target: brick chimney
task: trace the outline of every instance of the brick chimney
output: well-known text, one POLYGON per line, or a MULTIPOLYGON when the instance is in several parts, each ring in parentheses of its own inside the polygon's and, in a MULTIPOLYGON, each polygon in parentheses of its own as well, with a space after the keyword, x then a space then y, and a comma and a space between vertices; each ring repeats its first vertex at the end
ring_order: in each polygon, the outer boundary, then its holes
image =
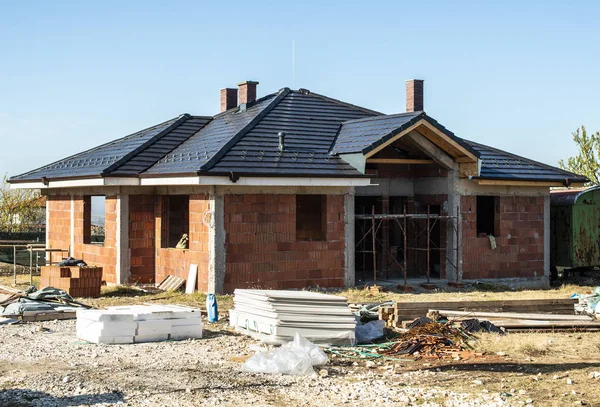
POLYGON ((423 93, 424 81, 416 79, 406 80, 406 112, 424 111, 424 102, 423 93))
POLYGON ((220 111, 223 112, 237 106, 237 102, 238 96, 237 89, 233 88, 224 88, 220 90, 220 99, 221 97, 220 106, 220 111))
POLYGON ((246 81, 238 83, 238 101, 240 105, 250 103, 256 101, 256 95, 257 85, 260 83, 256 81, 246 81))

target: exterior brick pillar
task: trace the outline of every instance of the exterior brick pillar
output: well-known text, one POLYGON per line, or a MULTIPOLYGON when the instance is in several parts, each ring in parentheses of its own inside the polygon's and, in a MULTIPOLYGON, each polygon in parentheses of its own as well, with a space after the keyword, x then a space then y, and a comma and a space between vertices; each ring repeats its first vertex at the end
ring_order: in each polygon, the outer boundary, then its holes
POLYGON ((130 277, 130 261, 129 238, 129 195, 118 194, 116 200, 116 270, 116 284, 128 284, 130 277))

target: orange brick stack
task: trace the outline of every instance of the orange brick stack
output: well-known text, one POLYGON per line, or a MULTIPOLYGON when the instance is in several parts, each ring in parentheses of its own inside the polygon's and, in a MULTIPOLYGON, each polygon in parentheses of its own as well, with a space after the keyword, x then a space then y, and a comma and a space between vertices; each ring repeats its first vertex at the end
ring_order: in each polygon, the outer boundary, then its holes
POLYGON ((102 283, 102 267, 50 266, 43 266, 41 270, 40 284, 42 287, 49 286, 63 290, 73 297, 99 297, 102 283))

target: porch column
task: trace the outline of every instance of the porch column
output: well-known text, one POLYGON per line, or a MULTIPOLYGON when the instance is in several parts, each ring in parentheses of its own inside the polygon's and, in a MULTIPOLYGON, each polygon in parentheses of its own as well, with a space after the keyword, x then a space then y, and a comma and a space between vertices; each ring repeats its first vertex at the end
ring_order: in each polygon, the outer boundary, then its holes
POLYGON ((223 293, 224 289, 225 273, 225 237, 224 214, 224 198, 222 193, 217 188, 213 186, 209 198, 210 202, 211 220, 209 226, 209 253, 208 276, 208 293, 223 293))
POLYGON ((447 214, 452 217, 456 217, 458 212, 458 219, 453 218, 452 222, 448 221, 446 231, 447 236, 446 257, 446 281, 456 281, 457 271, 460 281, 462 278, 462 249, 460 246, 460 234, 458 240, 455 227, 459 227, 462 235, 462 230, 460 226, 462 222, 459 209, 460 209, 461 192, 457 188, 459 169, 458 164, 454 164, 454 169, 448 172, 448 197, 447 214), (458 246, 458 257, 456 247, 458 246))
POLYGON ((545 287, 549 287, 550 281, 550 255, 551 245, 550 238, 551 228, 550 201, 550 195, 546 195, 544 198, 544 213, 543 217, 544 225, 544 271, 543 281, 545 287))
POLYGON ((130 259, 129 236, 129 195, 122 194, 118 194, 116 200, 116 255, 116 284, 128 284, 130 277, 130 259))
POLYGON ((344 213, 345 249, 344 254, 345 258, 344 267, 345 267, 344 274, 345 287, 355 287, 355 193, 354 188, 350 188, 349 192, 344 195, 344 213))

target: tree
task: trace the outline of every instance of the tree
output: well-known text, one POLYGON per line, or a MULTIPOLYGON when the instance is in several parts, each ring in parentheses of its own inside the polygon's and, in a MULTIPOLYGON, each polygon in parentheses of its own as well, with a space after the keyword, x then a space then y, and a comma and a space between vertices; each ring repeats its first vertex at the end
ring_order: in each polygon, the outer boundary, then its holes
POLYGON ((586 176, 590 181, 590 185, 600 185, 600 132, 588 134, 584 126, 581 126, 581 128, 572 133, 574 141, 578 147, 579 151, 577 155, 573 157, 569 157, 566 162, 563 160, 559 160, 559 166, 564 169, 574 173, 586 176))
POLYGON ((0 230, 7 232, 17 232, 28 231, 43 225, 45 218, 45 201, 38 190, 22 189, 11 189, 9 184, 5 175, 0 186, 0 230))

